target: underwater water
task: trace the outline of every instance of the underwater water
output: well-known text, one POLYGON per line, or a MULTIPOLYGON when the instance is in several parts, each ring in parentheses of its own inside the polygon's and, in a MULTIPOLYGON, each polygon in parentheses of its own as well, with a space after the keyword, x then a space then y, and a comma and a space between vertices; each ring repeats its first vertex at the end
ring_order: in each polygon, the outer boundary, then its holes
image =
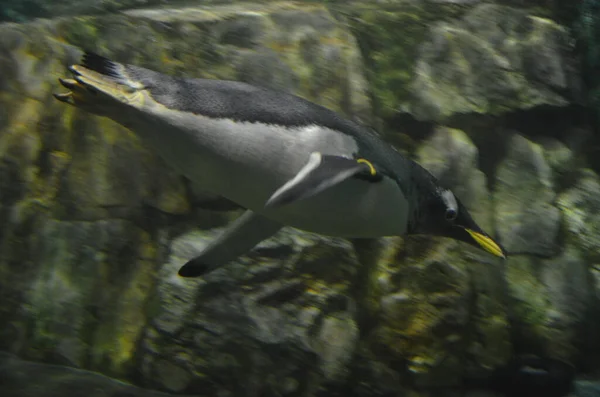
POLYGON ((599 128, 600 2, 592 0, 566 2, 534 0, 238 1, 96 0, 0 0, 0 397, 136 397, 140 396, 255 397, 503 397, 600 397, 600 141, 599 128), (225 83, 183 84, 181 77, 246 82, 259 89, 225 83), (247 208, 259 215, 232 231, 247 208), (289 93, 336 112, 332 113, 283 94, 289 93), (260 212, 270 197, 281 206, 260 212))

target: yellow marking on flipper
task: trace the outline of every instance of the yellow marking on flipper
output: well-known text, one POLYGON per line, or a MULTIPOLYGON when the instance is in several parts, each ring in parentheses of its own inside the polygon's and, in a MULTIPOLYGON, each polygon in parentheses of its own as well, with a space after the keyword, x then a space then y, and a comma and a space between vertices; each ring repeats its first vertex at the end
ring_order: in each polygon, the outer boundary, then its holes
POLYGON ((464 228, 478 244, 486 251, 494 255, 503 258, 507 258, 503 251, 501 247, 493 240, 489 237, 477 232, 467 228, 464 228))
POLYGON ((371 176, 375 176, 377 173, 377 172, 375 168, 372 164, 372 163, 365 159, 361 158, 356 161, 359 163, 363 163, 367 165, 369 167, 371 176))

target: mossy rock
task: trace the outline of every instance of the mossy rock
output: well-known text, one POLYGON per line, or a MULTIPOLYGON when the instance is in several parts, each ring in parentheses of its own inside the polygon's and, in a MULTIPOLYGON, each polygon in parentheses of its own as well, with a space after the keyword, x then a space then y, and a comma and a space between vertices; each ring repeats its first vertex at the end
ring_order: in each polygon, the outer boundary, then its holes
POLYGON ((559 107, 568 106, 570 99, 579 95, 579 78, 568 52, 569 30, 553 21, 551 10, 527 3, 513 7, 489 3, 461 4, 454 2, 411 2, 397 1, 375 8, 356 2, 344 6, 337 3, 331 7, 346 18, 359 42, 367 63, 369 80, 376 113, 393 129, 406 116, 429 122, 449 123, 462 115, 500 115, 516 110, 548 105, 559 107))
POLYGON ((170 259, 161 269, 157 293, 151 303, 153 319, 143 339, 139 357, 142 361, 141 369, 145 384, 158 388, 181 392, 191 390, 211 395, 218 390, 245 390, 252 394, 257 389, 272 394, 290 392, 308 387, 332 387, 343 382, 358 339, 358 331, 354 311, 352 283, 356 281, 358 265, 349 243, 341 239, 327 238, 286 228, 273 237, 262 242, 251 252, 199 279, 182 280, 172 275, 180 266, 199 252, 214 236, 216 232, 189 231, 172 242, 170 259), (318 368, 319 375, 308 377, 297 375, 318 368))
POLYGON ((401 245, 391 246, 389 252, 380 258, 380 266, 378 270, 380 305, 378 326, 374 328, 368 339, 375 345, 374 351, 384 352, 395 360, 406 363, 407 376, 419 385, 425 387, 455 387, 474 367, 484 372, 504 364, 510 355, 510 345, 505 308, 494 302, 484 302, 485 296, 501 299, 497 275, 490 273, 489 264, 478 266, 477 261, 466 258, 463 251, 470 251, 464 245, 443 239, 436 240, 412 238, 401 245), (476 265, 481 273, 469 269, 476 265), (490 280, 483 280, 486 273, 490 280))
POLYGON ((414 100, 411 104, 411 113, 420 119, 434 121, 446 120, 457 114, 477 114, 500 115, 511 111, 541 106, 565 107, 569 104, 568 93, 576 91, 578 84, 577 78, 569 73, 568 45, 569 39, 567 30, 553 21, 533 15, 521 10, 489 4, 482 4, 469 11, 459 23, 441 23, 432 26, 430 38, 422 45, 413 86, 414 100))
POLYGON ((410 87, 412 82, 420 45, 426 38, 429 26, 436 21, 450 20, 463 14, 469 8, 455 4, 439 4, 431 2, 407 2, 403 1, 382 6, 374 7, 358 2, 351 3, 347 6, 338 3, 332 6, 332 10, 344 16, 357 39, 366 60, 369 83, 373 94, 374 105, 380 118, 391 118, 407 104, 412 96, 410 87))
POLYGON ((514 135, 509 139, 506 157, 501 161, 497 168, 494 194, 496 225, 501 239, 509 253, 520 254, 534 254, 546 257, 557 255, 559 248, 560 212, 554 203, 556 196, 552 170, 545 157, 541 146, 519 135, 514 135))

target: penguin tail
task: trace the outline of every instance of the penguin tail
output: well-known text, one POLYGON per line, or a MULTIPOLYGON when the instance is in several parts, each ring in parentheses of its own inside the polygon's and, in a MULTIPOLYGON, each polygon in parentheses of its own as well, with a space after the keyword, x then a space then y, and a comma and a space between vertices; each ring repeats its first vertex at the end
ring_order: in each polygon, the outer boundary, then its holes
POLYGON ((132 80, 127 73, 126 66, 92 52, 85 52, 79 64, 71 65, 68 70, 72 73, 73 78, 64 79, 60 78, 59 82, 66 88, 70 90, 66 93, 54 94, 55 98, 61 101, 100 115, 106 115, 106 107, 117 104, 133 104, 137 92, 145 87, 142 83, 132 80))

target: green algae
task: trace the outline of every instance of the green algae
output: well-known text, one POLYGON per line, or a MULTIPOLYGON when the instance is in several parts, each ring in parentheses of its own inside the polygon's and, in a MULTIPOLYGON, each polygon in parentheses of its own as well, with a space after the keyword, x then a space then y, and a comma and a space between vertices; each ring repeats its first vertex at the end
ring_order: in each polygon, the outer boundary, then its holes
POLYGON ((332 8, 345 16, 353 33, 357 39, 368 67, 367 76, 373 93, 372 97, 377 115, 385 119, 391 118, 411 100, 411 82, 413 78, 415 65, 420 45, 428 33, 430 24, 436 21, 451 20, 461 15, 467 8, 457 5, 406 2, 391 6, 378 8, 374 8, 357 4, 347 7, 332 8))

